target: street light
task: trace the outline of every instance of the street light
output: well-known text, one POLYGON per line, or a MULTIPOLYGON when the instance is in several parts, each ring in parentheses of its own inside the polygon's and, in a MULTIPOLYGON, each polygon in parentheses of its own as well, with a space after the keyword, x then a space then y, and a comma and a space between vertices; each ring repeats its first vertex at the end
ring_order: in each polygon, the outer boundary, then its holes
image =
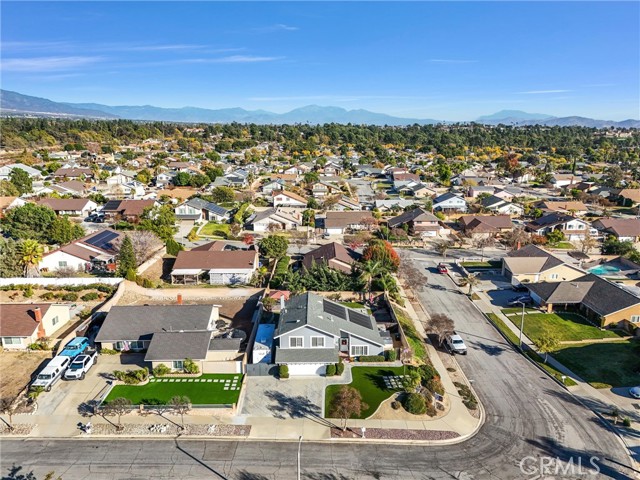
POLYGON ((525 311, 525 302, 519 301, 519 302, 522 306, 522 312, 520 329, 519 338, 519 347, 522 351, 522 340, 524 323, 525 311))
POLYGON ((298 451, 297 456, 297 479, 300 480, 301 470, 301 464, 300 466, 301 460, 301 445, 303 438, 302 434, 299 437, 298 451))

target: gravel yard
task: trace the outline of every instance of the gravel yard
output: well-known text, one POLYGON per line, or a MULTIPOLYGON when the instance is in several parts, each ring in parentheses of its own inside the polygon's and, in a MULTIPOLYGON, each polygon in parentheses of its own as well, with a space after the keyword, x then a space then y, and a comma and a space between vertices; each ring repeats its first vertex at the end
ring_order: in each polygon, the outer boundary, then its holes
MULTIPOLYGON (((181 430, 180 425, 171 423, 147 424, 123 424, 123 430, 117 431, 114 425, 101 423, 93 425, 93 430, 92 435, 112 435, 116 434, 125 436, 130 435, 160 435, 175 436, 179 434, 184 435, 191 435, 217 437, 225 437, 229 436, 238 437, 247 437, 251 430, 251 425, 185 425, 185 430, 181 430)), ((90 436, 85 433, 84 436, 90 436)))
MULTIPOLYGON (((410 440, 434 441, 454 439, 459 437, 458 433, 450 431, 426 430, 394 429, 367 428, 365 434, 366 439, 410 440)), ((339 428, 331 428, 331 438, 362 438, 362 434, 359 428, 355 428, 354 430, 348 429, 345 431, 339 428)))

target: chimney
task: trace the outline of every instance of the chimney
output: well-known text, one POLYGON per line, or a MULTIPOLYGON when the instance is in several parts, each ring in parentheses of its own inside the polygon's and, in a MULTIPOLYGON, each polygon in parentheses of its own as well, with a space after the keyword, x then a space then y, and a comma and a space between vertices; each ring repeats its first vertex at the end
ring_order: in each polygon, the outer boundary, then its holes
POLYGON ((517 246, 516 250, 520 250, 521 246, 521 242, 519 241, 517 242, 517 246))
POLYGON ((45 332, 42 320, 42 312, 39 306, 35 306, 33 310, 35 319, 38 325, 37 330, 37 338, 42 338, 46 337, 46 332, 45 332))
POLYGON ((183 303, 183 299, 182 294, 178 293, 180 294, 177 294, 177 303, 178 305, 182 305, 183 303))
POLYGON ((285 310, 285 300, 284 295, 281 295, 280 300, 280 308, 283 313, 285 310))

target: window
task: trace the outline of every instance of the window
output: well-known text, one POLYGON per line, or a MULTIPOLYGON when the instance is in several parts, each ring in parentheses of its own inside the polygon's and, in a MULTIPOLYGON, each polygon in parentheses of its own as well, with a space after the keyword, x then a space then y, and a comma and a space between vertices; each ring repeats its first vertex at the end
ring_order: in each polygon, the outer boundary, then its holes
POLYGON ((124 344, 124 342, 120 341, 114 343, 114 349, 118 351, 122 351, 124 344))
POLYGON ((3 337, 3 344, 6 345, 20 345, 22 342, 22 338, 20 337, 3 337))
POLYGON ((581 224, 577 224, 577 229, 580 230, 584 229, 585 227, 585 225, 581 224))
POLYGON ((548 277, 552 280, 558 279, 559 275, 556 273, 554 274, 550 274, 550 277, 548 277))
POLYGON ((291 348, 302 348, 303 346, 303 337, 290 337, 289 342, 290 349, 291 348))
POLYGON ((59 320, 58 316, 57 316, 52 319, 52 325, 55 326, 58 322, 59 324, 59 320))
POLYGON ((352 346, 351 347, 351 356, 357 356, 368 355, 368 346, 364 345, 354 345, 352 346))
POLYGON ((172 364, 172 368, 175 370, 183 370, 184 368, 184 362, 181 360, 177 361, 173 361, 172 364))
POLYGON ((130 348, 133 350, 139 350, 144 349, 144 342, 142 341, 134 341, 130 342, 130 348))
POLYGON ((640 323, 640 315, 632 315, 630 320, 632 324, 633 323, 640 323))
POLYGON ((325 346, 325 338, 323 337, 311 337, 311 347, 322 348, 325 346))
POLYGON ((59 261, 58 264, 59 267, 67 267, 67 261, 59 261))

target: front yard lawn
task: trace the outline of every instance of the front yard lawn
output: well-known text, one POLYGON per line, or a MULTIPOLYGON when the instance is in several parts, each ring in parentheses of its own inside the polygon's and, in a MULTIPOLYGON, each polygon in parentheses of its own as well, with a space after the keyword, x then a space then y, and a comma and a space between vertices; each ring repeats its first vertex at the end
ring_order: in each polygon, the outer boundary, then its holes
MULTIPOLYGON (((368 406, 367 410, 363 410, 361 416, 356 418, 363 419, 373 415, 381 403, 399 390, 389 389, 385 386, 384 376, 399 376, 403 375, 404 367, 354 367, 351 369, 352 375, 352 382, 348 385, 355 388, 360 391, 363 400, 368 406)), ((329 418, 330 414, 331 400, 342 385, 330 385, 326 387, 325 398, 325 416, 329 418)))
POLYGON ((575 249, 575 246, 570 242, 566 241, 562 241, 555 244, 549 244, 550 248, 561 249, 565 249, 570 250, 575 249))
POLYGON ((230 224, 221 224, 210 222, 203 226, 198 235, 205 236, 216 236, 226 238, 230 235, 230 224))
MULTIPOLYGON (((575 341, 606 338, 615 338, 620 336, 613 331, 602 330, 587 321, 580 315, 569 313, 531 313, 525 314, 524 325, 524 334, 534 342, 546 334, 555 335, 559 341, 575 341)), ((520 326, 520 316, 516 315, 507 317, 519 328, 520 326)))
POLYGON ((194 405, 213 405, 237 403, 242 382, 242 374, 204 374, 196 378, 175 378, 163 377, 151 378, 150 382, 144 385, 118 385, 114 387, 106 398, 105 403, 120 397, 128 398, 135 405, 142 404, 146 405, 165 404, 173 397, 177 395, 183 395, 188 397, 194 405), (236 379, 235 386, 233 380, 236 379))
POLYGON ((501 268, 501 261, 467 261, 465 262, 461 262, 461 266, 466 268, 483 269, 483 268, 490 269, 497 269, 501 268))
POLYGON ((640 340, 626 340, 617 342, 597 343, 570 346, 563 348, 552 354, 556 359, 596 388, 604 388, 628 386, 635 386, 640 384, 640 340))

